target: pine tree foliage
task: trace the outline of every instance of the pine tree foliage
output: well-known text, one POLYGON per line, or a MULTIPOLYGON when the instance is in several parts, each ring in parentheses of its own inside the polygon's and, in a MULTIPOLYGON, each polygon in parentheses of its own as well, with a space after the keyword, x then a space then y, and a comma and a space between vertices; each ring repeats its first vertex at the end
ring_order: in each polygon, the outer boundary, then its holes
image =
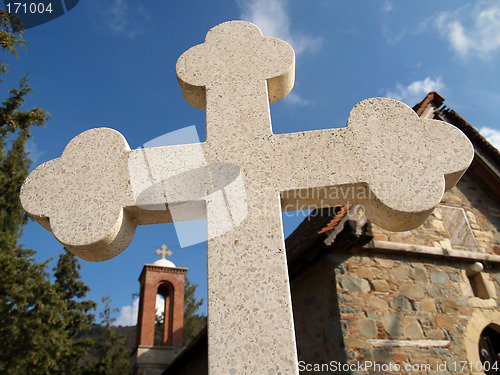
MULTIPOLYGON (((0 107, 0 271, 0 351, 0 373, 7 374, 47 373, 56 366, 57 356, 62 348, 52 342, 58 342, 58 337, 54 336, 50 327, 63 324, 58 310, 63 306, 47 278, 46 264, 36 264, 33 258, 34 251, 18 248, 17 243, 22 233, 22 226, 26 223, 27 219, 20 205, 18 194, 21 185, 27 175, 30 162, 24 149, 26 140, 31 136, 30 127, 36 125, 43 125, 48 116, 46 112, 37 108, 27 111, 19 111, 26 95, 30 94, 31 89, 27 82, 27 78, 22 78, 19 88, 9 90, 9 94, 0 107), (42 349, 51 346, 51 350, 42 349)), ((25 44, 21 34, 12 32, 12 22, 19 25, 19 21, 12 19, 9 14, 0 10, 0 44, 2 50, 17 54, 17 48, 23 48, 25 44)), ((0 75, 8 72, 6 64, 0 61, 0 75)))
POLYGON ((203 299, 197 300, 195 297, 195 293, 198 286, 197 284, 191 283, 186 277, 185 286, 184 314, 183 337, 183 345, 186 346, 196 337, 206 323, 206 317, 198 312, 203 303, 203 299))
MULTIPOLYGON (((78 266, 68 258, 61 259, 58 265, 55 285, 51 283, 47 270, 47 262, 37 263, 34 257, 35 251, 22 248, 18 243, 28 219, 19 202, 19 191, 22 183, 27 176, 30 162, 25 149, 27 139, 31 137, 31 126, 43 126, 49 115, 46 111, 36 108, 29 110, 20 110, 26 97, 31 94, 31 88, 25 76, 17 88, 9 90, 7 97, 0 105, 0 339, 0 374, 67 374, 65 367, 68 362, 81 356, 86 350, 86 344, 74 342, 75 333, 92 319, 92 315, 86 315, 93 306, 91 302, 79 301, 88 290, 79 281, 78 266)), ((13 32, 13 24, 15 30, 22 30, 22 25, 7 13, 0 9, 0 45, 3 51, 17 55, 18 48, 24 48, 25 42, 22 37, 22 32, 13 32)), ((6 64, 0 61, 0 75, 8 72, 6 64)))
POLYGON ((64 309, 61 313, 63 318, 64 328, 67 338, 64 354, 59 361, 59 373, 64 374, 79 374, 81 371, 79 363, 82 357, 86 355, 93 344, 93 340, 76 337, 85 330, 90 329, 95 317, 91 312, 96 308, 96 303, 89 300, 83 300, 90 288, 81 281, 79 271, 81 267, 76 257, 66 249, 64 253, 60 255, 57 265, 53 270, 55 279, 54 287, 58 295, 64 302, 64 309))
POLYGON ((62 328, 64 324, 63 318, 60 313, 64 308, 64 303, 58 296, 48 279, 45 270, 45 264, 36 264, 30 251, 18 250, 13 253, 4 251, 0 252, 0 267, 2 271, 0 275, 0 338, 0 374, 46 374, 53 373, 58 367, 58 361, 65 351, 62 328))
POLYGON ((128 374, 130 370, 129 354, 125 348, 126 337, 118 337, 116 331, 111 324, 116 320, 112 317, 112 313, 119 310, 110 308, 110 297, 103 297, 102 302, 104 305, 104 309, 99 315, 101 320, 100 327, 100 340, 95 344, 94 351, 94 355, 98 358, 95 362, 87 365, 83 373, 85 375, 121 375, 128 374))
MULTIPOLYGON (((2 103, 0 107, 0 208, 0 228, 1 232, 0 241, 0 249, 14 251, 17 247, 17 242, 22 233, 22 225, 27 223, 27 218, 22 209, 18 198, 20 186, 27 176, 30 163, 25 150, 25 143, 31 135, 30 128, 34 126, 43 126, 45 121, 49 118, 49 114, 45 111, 38 108, 22 111, 18 110, 24 102, 26 96, 31 94, 31 88, 27 81, 27 76, 21 79, 19 88, 9 90, 9 95, 2 103)), ((18 23, 17 19, 13 19, 9 14, 0 9, 0 45, 3 51, 8 51, 17 56, 17 48, 24 48, 26 43, 23 39, 21 33, 13 34, 11 22, 18 23)), ((0 74, 8 72, 7 65, 0 60, 0 74)))

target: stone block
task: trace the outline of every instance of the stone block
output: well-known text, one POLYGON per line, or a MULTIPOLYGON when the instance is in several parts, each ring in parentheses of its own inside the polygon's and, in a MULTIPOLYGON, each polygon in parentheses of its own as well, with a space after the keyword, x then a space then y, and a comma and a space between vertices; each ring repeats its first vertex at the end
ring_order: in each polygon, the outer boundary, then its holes
POLYGON ((434 299, 428 298, 421 300, 418 304, 418 305, 422 311, 431 312, 436 312, 436 308, 434 299))
POLYGON ((403 331, 403 335, 405 338, 414 339, 420 339, 424 337, 424 335, 420 324, 416 321, 404 325, 403 331))
POLYGON ((412 299, 420 299, 425 297, 425 294, 423 289, 421 285, 415 284, 406 283, 401 286, 399 291, 401 296, 403 296, 412 299))
POLYGON ((363 348, 365 347, 367 343, 366 340, 355 337, 348 337, 344 338, 344 343, 345 347, 352 350, 353 349, 358 349, 363 348))
POLYGON ((401 310, 406 310, 410 311, 413 310, 410 301, 405 297, 397 297, 393 299, 393 305, 396 309, 401 310))
POLYGON ((399 363, 406 361, 407 357, 408 356, 404 353, 392 353, 392 358, 394 362, 399 363))
POLYGON ((388 282, 384 280, 372 280, 371 283, 372 286, 374 291, 383 292, 387 292, 390 290, 390 286, 388 282))
POLYGON ((410 273, 412 279, 414 279, 416 281, 423 283, 427 283, 429 282, 429 278, 426 269, 422 267, 420 267, 414 266, 410 273))
POLYGON ((361 278, 370 279, 376 278, 375 277, 375 276, 371 270, 368 268, 364 267, 357 270, 356 271, 356 275, 361 278))
POLYGON ((367 318, 378 320, 379 320, 383 319, 381 317, 377 315, 367 311, 366 314, 367 318))
POLYGON ((394 266, 394 262, 392 260, 384 258, 376 258, 376 262, 382 267, 386 268, 390 268, 394 266))
POLYGON ((386 313, 383 318, 382 322, 385 330, 388 334, 389 336, 393 338, 398 337, 402 335, 402 322, 400 318, 396 316, 386 313))
POLYGON ((369 338, 376 338, 377 332, 377 327, 376 322, 372 319, 359 319, 358 322, 359 335, 369 338))
POLYGON ((459 310, 459 308, 455 300, 453 299, 444 299, 440 301, 439 304, 443 313, 449 313, 454 314, 458 312, 459 310))
POLYGON ((340 284, 343 288, 347 290, 365 293, 370 291, 371 290, 370 285, 367 280, 361 278, 345 276, 340 276, 339 278, 340 284))
POLYGON ((454 373, 458 372, 455 370, 460 369, 461 369, 463 365, 463 361, 461 364, 460 359, 455 356, 452 356, 447 358, 446 365, 449 372, 454 373))
POLYGON ((392 358, 391 354, 389 350, 385 348, 377 348, 372 350, 371 351, 372 357, 374 362, 381 363, 390 363, 392 359, 392 358))
POLYGON ((446 329, 451 329, 455 326, 455 322, 453 317, 452 316, 444 315, 438 315, 440 316, 436 316, 435 319, 437 327, 443 328, 446 329))
POLYGON ((408 278, 408 273, 406 270, 399 268, 393 268, 390 272, 390 274, 397 278, 397 279, 404 280, 408 278))
POLYGON ((373 307, 380 310, 387 310, 388 308, 388 304, 385 299, 380 298, 376 296, 372 296, 368 299, 367 304, 368 306, 366 307, 373 307))
POLYGON ((434 230, 440 233, 446 233, 446 230, 442 221, 440 220, 438 220, 434 219, 436 220, 431 220, 431 225, 434 230))
POLYGON ((442 214, 439 206, 435 208, 432 214, 432 216, 436 217, 436 219, 441 220, 442 220, 442 214))
POLYGON ((447 274, 443 272, 435 270, 433 270, 431 274, 431 282, 434 283, 441 284, 445 284, 449 283, 449 279, 447 274))
POLYGON ((348 306, 341 306, 340 308, 340 312, 343 314, 356 314, 361 312, 363 311, 359 308, 352 307, 348 306))
POLYGON ((441 296, 440 293, 439 289, 435 287, 433 287, 429 286, 425 288, 426 291, 428 296, 434 298, 438 298, 441 296))
POLYGON ((432 329, 427 331, 426 332, 426 338, 432 340, 442 340, 445 338, 442 329, 432 329))

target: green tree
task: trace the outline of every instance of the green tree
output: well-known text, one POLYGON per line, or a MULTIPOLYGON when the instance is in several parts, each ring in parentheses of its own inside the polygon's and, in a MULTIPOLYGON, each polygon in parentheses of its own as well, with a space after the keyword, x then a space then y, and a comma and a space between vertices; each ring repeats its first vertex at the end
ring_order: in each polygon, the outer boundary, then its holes
POLYGON ((64 301, 60 299, 47 277, 45 264, 36 264, 32 256, 33 252, 20 249, 10 251, 2 249, 0 256, 0 324, 0 374, 49 374, 58 368, 58 360, 64 352, 65 335, 62 329, 65 323, 60 312, 64 310, 64 301))
POLYGON ((93 354, 97 357, 97 361, 87 365, 84 371, 84 375, 122 375, 130 372, 129 354, 125 347, 126 337, 117 337, 116 330, 112 327, 112 323, 117 319, 112 318, 112 313, 119 310, 110 308, 110 297, 103 297, 102 300, 104 307, 103 311, 99 315, 101 320, 100 327, 100 339, 94 346, 93 354))
POLYGON ((53 269, 55 278, 54 287, 60 298, 65 302, 64 309, 62 313, 65 331, 67 335, 65 350, 59 361, 59 373, 64 374, 76 374, 80 373, 79 361, 86 355, 93 344, 92 340, 88 338, 79 338, 78 336, 82 331, 90 329, 94 319, 94 315, 90 312, 96 308, 96 302, 89 300, 83 300, 90 288, 81 281, 79 271, 81 267, 76 257, 66 249, 64 253, 60 255, 56 268, 53 269))
MULTIPOLYGON (((27 75, 21 79, 19 88, 9 90, 9 95, 2 103, 0 108, 0 223, 2 232, 0 236, 0 249, 12 252, 16 249, 18 240, 22 234, 22 226, 28 221, 19 201, 19 190, 22 183, 27 176, 30 162, 25 149, 26 140, 31 137, 30 127, 35 126, 43 126, 45 121, 49 118, 49 114, 45 111, 38 108, 23 111, 19 110, 25 100, 26 96, 31 94, 31 87, 27 82, 27 75)), ((24 48, 26 43, 23 39, 21 32, 14 34, 12 30, 11 21, 18 25, 19 21, 0 9, 0 45, 3 51, 8 51, 17 56, 17 48, 24 48)), ((0 61, 0 75, 8 72, 6 64, 0 61)), ((0 76, 0 83, 4 80, 0 76)))
MULTIPOLYGON (((22 209, 19 199, 19 190, 28 173, 30 162, 25 147, 27 139, 31 137, 31 126, 42 126, 49 117, 48 112, 38 108, 27 110, 20 110, 27 96, 31 94, 31 88, 25 76, 17 88, 9 90, 7 97, 0 106, 0 322, 0 374, 50 374, 67 373, 64 368, 71 358, 78 358, 85 352, 87 343, 74 341, 76 332, 93 318, 87 314, 93 303, 86 301, 79 301, 88 290, 79 280, 78 267, 76 262, 64 255, 56 269, 56 282, 52 285, 47 270, 47 262, 37 263, 34 257, 35 251, 23 248, 18 243, 28 218, 22 209)), ((8 51, 16 56, 19 48, 24 49, 26 44, 22 37, 22 24, 6 12, 0 9, 0 46, 4 52, 8 51)), ((7 65, 0 60, 0 75, 8 72, 7 65)))
MULTIPOLYGON (((51 328, 63 324, 59 312, 63 305, 48 279, 45 263, 37 264, 33 258, 34 251, 23 249, 17 245, 27 218, 20 205, 18 193, 21 185, 28 173, 30 161, 25 150, 26 140, 31 136, 30 127, 43 125, 49 117, 47 112, 37 108, 21 111, 20 109, 27 95, 32 91, 24 76, 18 88, 9 90, 9 94, 0 107, 0 289, 0 364, 0 373, 5 374, 49 373, 57 364, 57 357, 60 353, 58 332, 54 333, 51 328)), ((8 51, 17 56, 17 49, 26 46, 21 32, 13 33, 12 28, 13 24, 20 28, 20 22, 5 12, 0 10, 0 45, 3 51, 8 51)), ((8 73, 7 65, 0 60, 0 74, 8 73)))
POLYGON ((198 286, 197 284, 192 284, 186 276, 185 287, 184 311, 183 334, 183 345, 186 346, 196 337, 206 323, 206 317, 198 312, 199 309, 203 303, 203 299, 197 300, 195 297, 195 293, 198 286))

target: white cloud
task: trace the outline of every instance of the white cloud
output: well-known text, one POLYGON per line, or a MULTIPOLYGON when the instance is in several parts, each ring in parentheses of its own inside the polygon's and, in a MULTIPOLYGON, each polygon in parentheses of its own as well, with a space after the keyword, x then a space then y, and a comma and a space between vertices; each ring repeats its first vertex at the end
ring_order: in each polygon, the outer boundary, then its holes
POLYGON ((264 36, 272 36, 283 40, 289 43, 294 49, 297 55, 307 50, 315 51, 319 49, 323 40, 319 37, 313 37, 301 34, 291 32, 291 22, 290 17, 286 10, 287 6, 286 0, 240 0, 238 3, 242 11, 241 18, 257 25, 262 31, 264 36))
POLYGON ((41 160, 44 156, 46 154, 45 151, 40 150, 38 146, 33 139, 34 138, 28 138, 25 145, 25 150, 29 153, 28 157, 32 162, 31 168, 37 167, 41 160))
POLYGON ((381 32, 384 37, 386 41, 389 45, 394 45, 401 41, 402 39, 406 34, 406 28, 402 28, 398 30, 391 29, 387 24, 383 24, 381 27, 381 32))
POLYGON ((294 92, 290 92, 283 100, 286 104, 294 106, 306 106, 310 104, 310 100, 304 99, 298 94, 294 92))
POLYGON ((474 7, 468 5, 451 12, 441 12, 435 19, 435 25, 443 37, 447 38, 452 48, 460 55, 463 56, 477 55, 481 57, 487 57, 492 53, 500 49, 500 3, 491 1, 479 1, 474 7))
POLYGON ((397 26, 394 22, 394 18, 391 14, 394 10, 394 3, 390 0, 385 0, 380 9, 383 17, 382 18, 383 20, 380 27, 380 30, 387 44, 394 45, 400 42, 406 35, 408 30, 406 26, 397 26))
MULTIPOLYGON (((129 305, 123 306, 120 310, 119 315, 113 325, 118 326, 132 326, 137 324, 138 314, 139 299, 137 298, 129 305)), ((156 316, 162 316, 164 309, 164 302, 163 298, 159 295, 157 295, 156 302, 156 316)))
POLYGON ((396 89, 393 91, 390 90, 386 92, 386 96, 393 99, 399 100, 406 103, 410 106, 414 105, 421 101, 430 91, 439 91, 445 87, 441 77, 439 77, 435 80, 428 77, 423 80, 419 81, 415 81, 408 85, 409 86, 404 86, 397 82, 396 89))
POLYGON ((497 150, 500 150, 500 130, 487 127, 483 127, 478 130, 497 150))
POLYGON ((386 0, 383 5, 382 8, 382 12, 384 13, 388 13, 392 11, 393 11, 393 5, 391 1, 387 0, 386 0))
POLYGON ((131 39, 138 35, 144 33, 148 26, 150 21, 150 15, 143 6, 134 3, 130 4, 130 0, 114 0, 113 3, 103 8, 102 3, 96 3, 92 4, 93 11, 99 15, 105 27, 114 33, 131 39))

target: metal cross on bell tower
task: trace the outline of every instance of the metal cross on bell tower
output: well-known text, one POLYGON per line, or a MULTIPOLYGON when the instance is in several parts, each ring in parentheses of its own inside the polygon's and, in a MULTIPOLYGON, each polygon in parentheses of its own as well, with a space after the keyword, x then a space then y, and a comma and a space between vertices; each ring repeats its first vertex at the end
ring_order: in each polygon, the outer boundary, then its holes
POLYGON ((170 256, 169 257, 173 254, 171 250, 167 250, 168 247, 164 244, 160 247, 161 248, 156 250, 156 254, 160 255, 163 257, 160 259, 166 259, 166 255, 170 256))

